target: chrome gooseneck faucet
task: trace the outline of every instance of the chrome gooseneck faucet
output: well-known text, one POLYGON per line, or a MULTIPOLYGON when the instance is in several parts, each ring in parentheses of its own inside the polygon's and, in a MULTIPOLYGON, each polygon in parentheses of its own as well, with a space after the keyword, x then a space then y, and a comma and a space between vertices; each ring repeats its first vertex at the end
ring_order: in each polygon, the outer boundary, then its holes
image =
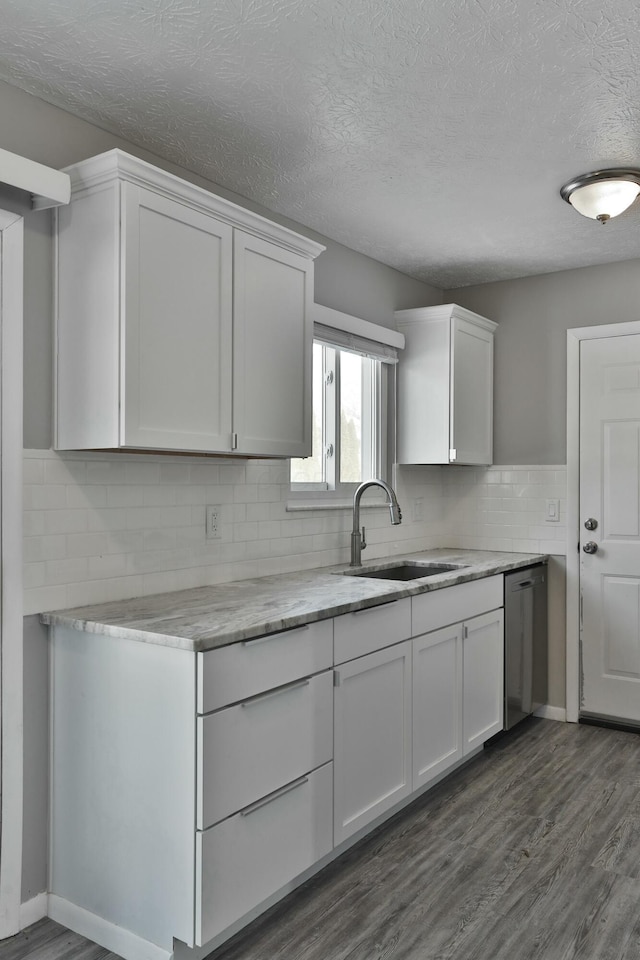
POLYGON ((366 548, 365 527, 360 532, 360 522, 359 517, 361 496, 369 486, 380 486, 387 495, 392 524, 397 525, 401 523, 402 515, 394 490, 385 482, 379 479, 371 479, 361 483, 357 488, 354 494, 353 507, 353 528, 351 536, 351 555, 350 566, 357 566, 361 565, 361 551, 366 548))

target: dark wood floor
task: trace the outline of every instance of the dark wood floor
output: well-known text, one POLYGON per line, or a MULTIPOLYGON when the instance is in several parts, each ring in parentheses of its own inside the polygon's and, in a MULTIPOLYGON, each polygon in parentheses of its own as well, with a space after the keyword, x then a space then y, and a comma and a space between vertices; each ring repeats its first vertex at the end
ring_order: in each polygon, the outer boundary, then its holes
MULTIPOLYGON (((529 720, 380 829, 251 926, 247 931, 212 955, 212 960, 627 960, 640 960, 640 735, 594 727, 529 720)), ((115 960, 114 955, 74 936, 50 921, 42 921, 0 946, 0 960, 115 960)))

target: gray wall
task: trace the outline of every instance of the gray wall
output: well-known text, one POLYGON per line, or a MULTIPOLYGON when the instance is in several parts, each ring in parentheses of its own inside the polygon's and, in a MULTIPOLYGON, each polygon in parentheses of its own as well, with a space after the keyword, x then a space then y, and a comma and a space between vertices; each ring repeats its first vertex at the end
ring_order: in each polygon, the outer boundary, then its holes
POLYGON ((455 302, 499 322, 495 345, 495 379, 494 462, 501 464, 560 464, 566 462, 566 330, 575 327, 640 320, 640 260, 628 261, 452 290, 445 293, 444 302, 455 302))
MULTIPOLYGON (((155 156, 0 81, 0 125, 3 148, 55 168, 59 168, 117 146, 324 243, 328 248, 316 262, 316 302, 391 327, 394 309, 442 303, 442 291, 415 280, 261 207, 155 156)), ((52 376, 52 313, 53 275, 52 214, 48 212, 31 213, 23 194, 0 187, 0 205, 25 215, 24 388, 24 446, 43 450, 51 446, 52 376)), ((24 628, 24 775, 25 779, 22 898, 24 902, 46 889, 48 767, 47 752, 47 684, 48 654, 46 634, 35 617, 27 617, 24 628)))

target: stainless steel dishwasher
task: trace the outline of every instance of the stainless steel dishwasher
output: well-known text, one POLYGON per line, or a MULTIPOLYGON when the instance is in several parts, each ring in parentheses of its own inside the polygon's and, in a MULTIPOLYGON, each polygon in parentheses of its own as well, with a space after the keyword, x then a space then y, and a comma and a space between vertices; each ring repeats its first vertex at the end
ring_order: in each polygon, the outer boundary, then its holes
POLYGON ((545 564, 517 570, 505 576, 505 684, 504 729, 509 729, 530 714, 539 706, 547 702, 547 569, 545 564))

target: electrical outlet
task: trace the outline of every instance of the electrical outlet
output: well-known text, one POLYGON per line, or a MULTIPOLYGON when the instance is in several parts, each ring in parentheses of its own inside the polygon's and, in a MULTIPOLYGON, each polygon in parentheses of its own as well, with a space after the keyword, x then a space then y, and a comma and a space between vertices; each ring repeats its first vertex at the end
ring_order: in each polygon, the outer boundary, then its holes
POLYGON ((206 507, 206 539, 221 539, 221 509, 220 505, 212 505, 206 507))
POLYGON ((413 505, 413 520, 416 522, 420 522, 424 520, 424 501, 422 497, 414 498, 413 505))

